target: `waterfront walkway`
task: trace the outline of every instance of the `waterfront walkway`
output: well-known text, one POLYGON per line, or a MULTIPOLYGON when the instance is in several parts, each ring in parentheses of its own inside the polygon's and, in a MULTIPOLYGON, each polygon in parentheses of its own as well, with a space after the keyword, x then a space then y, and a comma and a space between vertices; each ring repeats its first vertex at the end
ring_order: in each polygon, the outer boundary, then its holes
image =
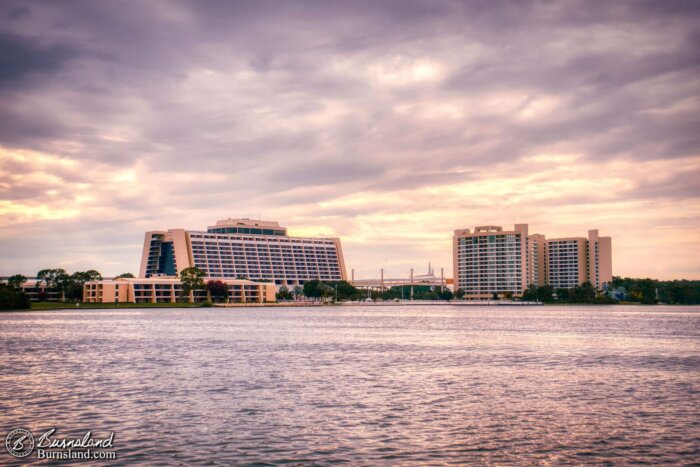
POLYGON ((307 307, 330 306, 422 306, 428 305, 433 306, 541 306, 542 302, 517 301, 495 300, 482 300, 478 301, 460 300, 417 300, 413 301, 407 300, 401 301, 348 301, 335 303, 331 302, 315 301, 298 301, 278 302, 260 303, 256 302, 242 303, 214 303, 213 307, 307 307))

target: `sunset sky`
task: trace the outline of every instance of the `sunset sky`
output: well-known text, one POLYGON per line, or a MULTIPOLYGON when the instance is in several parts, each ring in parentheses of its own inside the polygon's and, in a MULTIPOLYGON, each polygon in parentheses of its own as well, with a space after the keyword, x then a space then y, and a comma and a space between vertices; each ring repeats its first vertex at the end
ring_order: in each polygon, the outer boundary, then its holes
POLYGON ((96 269, 106 276, 138 270, 144 231, 171 228, 203 229, 224 217, 276 219, 293 234, 341 236, 348 272, 354 267, 357 277, 377 277, 382 266, 389 276, 407 276, 411 267, 424 274, 429 260, 451 277, 451 239, 454 228, 529 223, 531 232, 555 236, 586 236, 589 227, 613 238, 613 274, 636 277, 700 279, 700 2, 666 1, 462 2, 440 1, 247 1, 127 1, 43 2, 3 0, 0 4, 0 275, 34 275, 39 268, 96 269))

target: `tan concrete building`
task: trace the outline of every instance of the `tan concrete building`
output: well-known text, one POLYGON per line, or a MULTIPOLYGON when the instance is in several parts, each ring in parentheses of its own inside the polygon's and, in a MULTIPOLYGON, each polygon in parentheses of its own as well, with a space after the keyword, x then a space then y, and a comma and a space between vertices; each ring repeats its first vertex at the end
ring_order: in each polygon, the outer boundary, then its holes
MULTIPOLYGON (((63 301, 63 292, 56 290, 47 288, 45 282, 35 277, 28 277, 24 283, 19 286, 28 296, 31 301, 63 301)), ((0 277, 0 283, 7 283, 9 276, 7 277, 0 277)))
POLYGON ((600 237, 597 229, 588 231, 588 242, 587 246, 588 260, 588 279, 596 289, 600 289, 606 284, 612 282, 612 254, 611 237, 600 237))
POLYGON ((453 238, 453 254, 454 288, 465 290, 465 297, 473 299, 491 299, 495 293, 501 296, 508 293, 519 295, 527 286, 529 273, 527 262, 528 255, 527 244, 528 228, 527 224, 516 224, 513 230, 505 231, 499 226, 477 226, 472 234, 469 229, 455 230, 453 238))
POLYGON ((588 237, 562 238, 547 240, 547 254, 546 258, 548 279, 547 283, 555 289, 562 288, 573 288, 588 280, 593 287, 599 290, 612 281, 612 260, 611 237, 600 237, 597 230, 588 230, 588 237))
POLYGON ((546 240, 544 235, 540 234, 532 234, 527 237, 526 241, 528 257, 526 262, 528 274, 527 283, 528 285, 533 284, 536 286, 544 286, 546 283, 546 240))
MULTIPOLYGON (((85 283, 83 301, 90 303, 173 303, 181 299, 182 285, 177 278, 157 277, 151 278, 122 278, 111 280, 89 281, 85 283)), ((246 280, 213 278, 205 278, 204 282, 211 280, 219 280, 228 285, 228 303, 260 303, 276 301, 276 289, 273 283, 263 283, 246 280)), ((206 291, 201 290, 195 292, 190 299, 196 301, 207 301, 206 291)))
POLYGON ((611 237, 599 237, 597 230, 590 230, 588 238, 582 237, 546 239, 543 234, 528 234, 528 224, 516 224, 513 230, 505 231, 499 226, 478 226, 472 232, 468 229, 454 230, 453 248, 454 288, 465 290, 465 297, 472 299, 486 299, 507 294, 520 295, 530 285, 542 286, 549 285, 555 288, 573 288, 589 280, 596 289, 602 289, 603 285, 612 281, 611 237))
POLYGON ((228 219, 219 221, 205 231, 192 231, 181 229, 146 232, 139 275, 141 277, 175 276, 188 267, 199 267, 210 277, 237 278, 271 281, 276 285, 295 286, 314 279, 327 280, 346 280, 346 274, 340 238, 292 237, 287 235, 287 229, 280 226, 278 222, 244 219, 228 219))
POLYGON ((546 240, 546 244, 547 284, 556 289, 562 288, 566 289, 575 287, 586 281, 588 272, 587 263, 587 242, 586 238, 560 238, 546 240))

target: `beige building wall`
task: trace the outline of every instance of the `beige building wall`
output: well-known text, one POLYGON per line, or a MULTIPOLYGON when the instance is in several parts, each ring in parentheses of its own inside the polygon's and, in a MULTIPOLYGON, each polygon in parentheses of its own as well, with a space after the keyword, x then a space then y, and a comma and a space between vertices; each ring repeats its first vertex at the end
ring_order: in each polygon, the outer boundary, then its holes
POLYGON ((588 272, 587 247, 587 239, 580 237, 570 237, 568 238, 559 238, 549 239, 546 241, 547 249, 546 260, 547 258, 547 270, 548 284, 554 288, 572 288, 581 284, 587 280, 588 272))
POLYGON ((452 249, 453 253, 452 257, 453 273, 453 279, 454 283, 453 290, 459 289, 460 279, 460 270, 458 262, 458 240, 461 238, 467 238, 470 234, 470 229, 455 229, 453 233, 452 249))
POLYGON ((342 249, 341 243, 339 238, 332 238, 333 242, 335 245, 338 256, 339 263, 340 265, 340 269, 342 280, 346 281, 347 279, 346 269, 342 249))
POLYGON ((132 301, 130 298, 134 295, 130 291, 131 285, 127 282, 120 280, 109 280, 105 281, 90 281, 85 284, 83 292, 83 301, 94 303, 127 303, 132 301))
POLYGON ((178 276, 183 270, 194 266, 194 263, 192 255, 192 250, 189 237, 189 233, 182 229, 173 229, 168 232, 170 232, 174 250, 175 260, 175 264, 178 276))
POLYGON ((173 229, 166 231, 154 231, 146 233, 139 272, 139 277, 159 277, 179 275, 184 269, 196 266, 212 277, 245 278, 257 281, 272 281, 279 285, 293 286, 302 284, 306 281, 317 279, 327 281, 347 280, 347 276, 340 238, 294 237, 286 235, 287 230, 276 222, 245 219, 225 219, 204 231, 192 231, 181 229, 173 229))
POLYGON ((521 237, 520 261, 521 265, 521 286, 519 291, 515 292, 516 294, 520 294, 527 289, 529 280, 528 275, 529 270, 527 249, 528 247, 528 235, 529 233, 528 224, 515 224, 514 229, 516 233, 520 233, 521 237))
POLYGON ((464 290, 466 299, 491 299, 494 294, 502 296, 508 293, 518 296, 527 288, 528 276, 528 257, 527 250, 528 224, 516 224, 513 230, 506 231, 500 226, 477 226, 472 234, 469 229, 454 230, 453 241, 453 254, 454 288, 464 290))
POLYGON ((540 234, 533 234, 528 236, 528 252, 529 256, 528 261, 528 278, 527 285, 544 286, 546 282, 546 239, 544 235, 540 234))
MULTIPOLYGON (((518 234, 526 240, 522 243, 522 250, 517 257, 522 273, 523 290, 533 283, 538 286, 549 285, 555 288, 573 288, 589 280, 596 289, 602 289, 604 284, 612 281, 612 250, 610 237, 600 237, 597 230, 590 230, 588 238, 576 237, 546 239, 542 234, 528 234, 528 224, 516 224, 512 231, 505 231, 499 226, 481 226, 476 228, 473 233, 468 229, 455 229, 453 235, 453 253, 454 289, 463 288, 465 284, 465 272, 473 276, 474 268, 483 270, 478 275, 486 277, 492 271, 500 271, 500 275, 509 274, 498 263, 498 259, 487 254, 482 257, 480 263, 472 261, 468 266, 460 256, 460 241, 486 235, 507 235, 518 234)), ((474 294, 465 294, 466 298, 491 298, 492 293, 500 291, 487 289, 488 293, 474 294)), ((466 246, 462 244, 463 251, 466 246)))
POLYGON ((588 255, 589 259, 588 270, 588 279, 595 288, 602 289, 603 285, 612 281, 612 266, 611 237, 600 237, 597 229, 588 231, 588 255))
POLYGON ((612 267, 612 252, 611 237, 600 237, 599 242, 600 248, 599 252, 600 272, 599 278, 600 284, 606 283, 610 284, 613 278, 612 267))
MULTIPOLYGON (((83 301, 90 303, 174 303, 180 298, 181 282, 175 278, 155 277, 153 278, 123 278, 112 280, 90 281, 84 285, 83 301)), ((229 286, 229 302, 234 303, 242 303, 255 302, 260 303, 276 301, 276 289, 275 284, 233 279, 205 278, 204 282, 211 280, 220 280, 229 286)), ((207 299, 206 291, 197 291, 197 301, 203 301, 207 299)))

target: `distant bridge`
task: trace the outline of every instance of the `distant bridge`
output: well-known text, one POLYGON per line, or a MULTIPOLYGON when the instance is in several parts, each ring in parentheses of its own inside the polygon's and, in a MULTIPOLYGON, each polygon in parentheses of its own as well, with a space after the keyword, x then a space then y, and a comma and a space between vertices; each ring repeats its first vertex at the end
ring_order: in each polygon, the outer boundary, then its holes
POLYGON ((414 275, 412 268, 409 278, 384 278, 384 269, 381 269, 380 278, 364 279, 355 279, 354 270, 352 272, 352 279, 349 281, 354 287, 362 289, 385 290, 392 287, 409 286, 447 287, 453 283, 452 279, 445 278, 443 268, 439 277, 436 277, 430 265, 428 266, 428 274, 420 275, 414 275))

